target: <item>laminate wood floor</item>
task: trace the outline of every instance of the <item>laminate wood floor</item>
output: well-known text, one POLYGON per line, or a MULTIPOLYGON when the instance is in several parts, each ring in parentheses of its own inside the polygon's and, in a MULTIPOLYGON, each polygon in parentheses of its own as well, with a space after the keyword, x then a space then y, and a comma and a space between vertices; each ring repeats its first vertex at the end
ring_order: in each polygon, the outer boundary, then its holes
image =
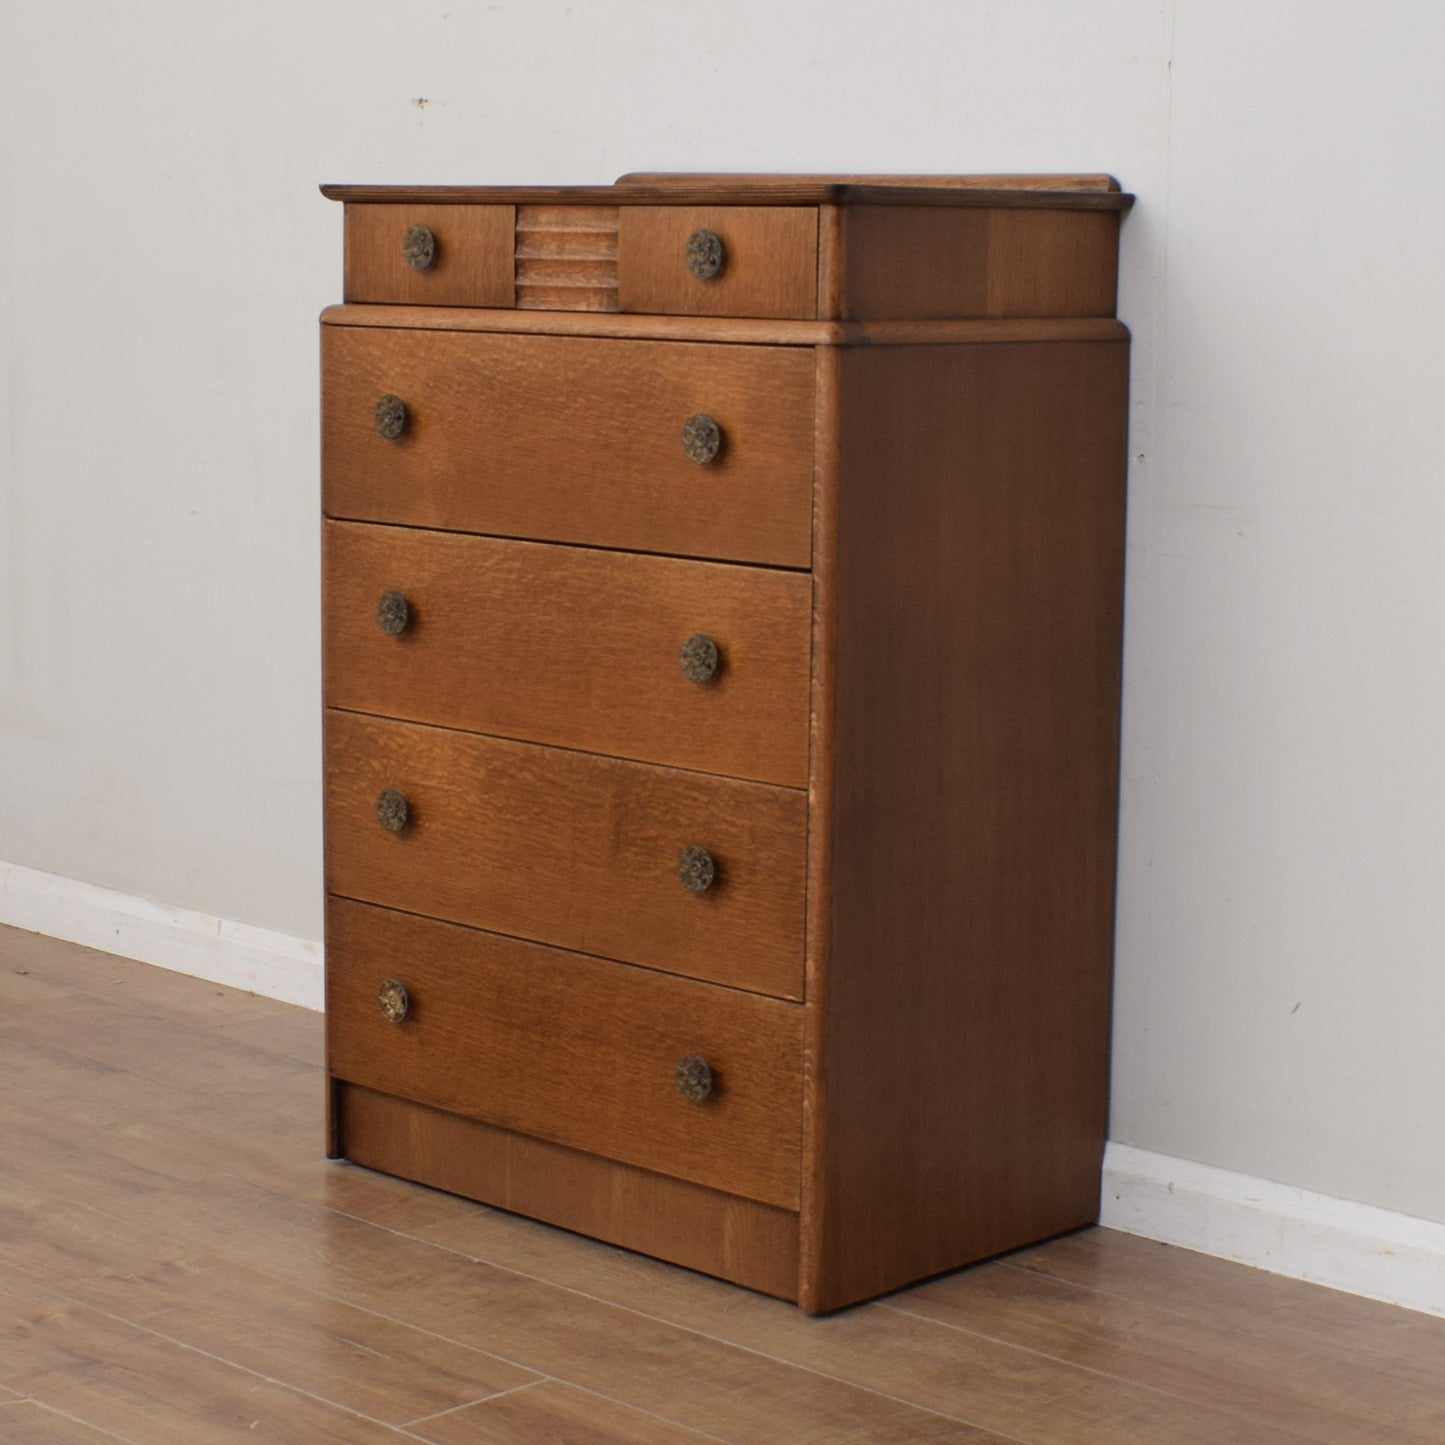
POLYGON ((822 1319, 691 1273, 322 1157, 320 1015, 23 932, 0 928, 0 1441, 203 1445, 203 1441, 372 1442, 768 1442, 1035 1442, 1039 1445, 1224 1445, 1228 1442, 1445 1442, 1445 1322, 1104 1230, 1085 1231, 822 1319))

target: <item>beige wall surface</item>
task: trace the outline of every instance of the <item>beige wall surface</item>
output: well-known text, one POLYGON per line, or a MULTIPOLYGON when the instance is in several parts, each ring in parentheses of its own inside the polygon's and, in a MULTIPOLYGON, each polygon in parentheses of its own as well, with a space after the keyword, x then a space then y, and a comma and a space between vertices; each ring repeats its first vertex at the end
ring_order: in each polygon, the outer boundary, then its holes
POLYGON ((1116 1140, 1444 1221, 1445 828, 1445 598, 1440 242, 1445 204, 1437 178, 1445 9, 1429 3, 982 0, 784 0, 471 3, 467 0, 251 0, 243 5, 77 3, 0 9, 0 859, 311 938, 321 931, 316 313, 340 294, 340 209, 317 195, 317 182, 603 183, 626 169, 1114 171, 1140 199, 1126 223, 1120 309, 1135 337, 1114 1122, 1116 1140))

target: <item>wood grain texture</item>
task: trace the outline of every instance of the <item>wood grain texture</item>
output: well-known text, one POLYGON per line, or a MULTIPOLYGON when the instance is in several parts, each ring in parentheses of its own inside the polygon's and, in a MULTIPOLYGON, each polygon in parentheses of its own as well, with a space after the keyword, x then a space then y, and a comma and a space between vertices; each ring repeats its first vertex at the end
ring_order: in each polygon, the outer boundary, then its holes
POLYGON ((87 1305, 301 1391, 366 1417, 398 1426, 421 1414, 454 1409, 541 1378, 492 1354, 477 1351, 313 1291, 278 1289, 276 1279, 246 1264, 208 1253, 192 1255, 116 1274, 82 1277, 67 1284, 87 1305))
POLYGON ((326 327, 323 331, 323 499, 328 516, 801 567, 809 563, 812 359, 807 351, 572 338, 326 327), (688 418, 702 412, 714 418, 725 434, 718 460, 701 466, 684 454, 680 432, 688 418), (408 406, 407 430, 395 441, 378 435, 373 420, 374 403, 384 394, 398 395, 408 406))
POLYGON ((798 1203, 801 1009, 796 1005, 349 902, 331 899, 327 911, 328 1064, 332 1076, 551 1141, 796 1211, 798 1203), (692 1053, 704 1057, 713 1073, 713 1092, 699 1103, 683 1098, 673 1078, 678 1060, 692 1053), (411 1007, 402 1023, 390 1023, 377 1006, 378 985, 390 976, 404 983, 411 1007))
POLYGON ((818 1240, 802 1289, 805 1308, 824 1309, 1095 1219, 1105 1125, 1116 814, 1127 354, 1123 345, 846 351, 840 359, 835 601, 836 648, 832 748, 832 913, 820 1042, 828 1064, 810 1148, 820 1151, 822 1185, 805 1199, 805 1234, 818 1240))
MULTIPOLYGON (((944 344, 985 344, 1002 341, 1116 340, 1129 335, 1123 324, 1112 318, 975 318, 940 320, 843 322, 680 317, 459 308, 348 305, 325 308, 320 318, 324 326, 398 330, 425 330, 674 341, 695 341, 795 347, 944 344)), ((820 285, 820 296, 834 295, 834 279, 820 285)))
MULTIPOLYGON (((1107 1230, 1093 1228, 826 1318, 545 1224, 317 1156, 320 1015, 12 929, 0 929, 0 1119, 10 1143, 0 1181, 5 1294, 0 1300, 0 1440, 30 1441, 167 1440, 396 1440, 437 1433, 443 1413, 403 1438, 367 1412, 404 1410, 412 1381, 413 1417, 459 1401, 449 1413, 469 1425, 540 1430, 560 1418, 569 1445, 588 1428, 649 1430, 646 1420, 738 1442, 907 1442, 1243 1442, 1360 1441, 1439 1445, 1445 1386, 1445 1321, 1107 1230), (312 1064, 231 1079, 203 1067, 208 1045, 229 1048, 241 1036, 283 1039, 312 1064), (172 1182, 142 1192, 115 1190, 97 1170, 101 1158, 172 1182), (107 1068, 74 1050, 137 1032, 144 1048, 109 1047, 107 1068), (573 1390, 639 1413, 589 1419, 573 1390), (511 1371, 555 1380, 496 1395, 511 1371), (515 1418, 508 1404, 535 1391, 543 1406, 515 1418), (47 1191, 21 1206, 26 1180, 44 1179, 47 1191), (76 1000, 87 1006, 81 1026, 68 1025, 76 1000), (475 1388, 491 1405, 460 1404, 475 1388)), ((763 1234, 777 1221, 779 1293, 787 1293, 790 1213, 511 1135, 496 1157, 528 1213, 565 1201, 599 1235, 618 1213, 669 1236, 695 1226, 695 1247, 713 1257, 746 1232, 745 1258, 759 1258, 763 1234), (579 1173, 548 1172, 538 1156, 566 1157, 579 1173)), ((498 1132, 399 1103, 394 1141, 427 1138, 430 1161, 460 1176, 487 1157, 498 1132), (457 1124, 463 1132, 432 1134, 429 1118, 457 1124)))
POLYGON ((65 1414, 28 1400, 21 1400, 11 1403, 8 1398, 0 1401, 7 1406, 0 1414, 0 1437, 10 1445, 113 1445, 119 1437, 109 1432, 103 1432, 84 1424, 65 1414))
POLYGON ((619 214, 619 299, 623 311, 656 314, 808 319, 817 315, 817 214, 814 208, 784 207, 665 206, 623 208, 619 214), (725 248, 725 262, 719 274, 706 280, 695 277, 684 264, 688 236, 703 228, 717 233, 725 248))
POLYGON ((898 184, 894 177, 865 177, 858 181, 751 176, 695 177, 695 184, 677 179, 603 186, 516 187, 508 186, 395 186, 356 184, 323 184, 319 189, 327 198, 348 203, 517 205, 532 204, 634 206, 652 205, 807 206, 822 204, 932 205, 954 207, 1010 205, 1019 208, 1128 210, 1135 197, 1117 190, 1088 185, 1076 190, 1018 185, 1020 177, 1002 177, 1000 186, 975 185, 965 176, 958 185, 940 184, 938 178, 925 177, 916 185, 898 184))
POLYGON ((525 309, 558 309, 611 312, 618 310, 618 220, 616 207, 524 205, 517 207, 514 267, 517 307, 525 309))
POLYGON ((797 1215, 793 1212, 569 1148, 357 1086, 342 1085, 346 1152, 355 1162, 481 1201, 636 1251, 658 1254, 675 1264, 735 1282, 765 1294, 793 1298, 797 1284, 797 1215))
POLYGON ((472 1445, 481 1440, 490 1445, 535 1445, 539 1442, 556 1442, 560 1445, 695 1445, 717 1440, 715 1436, 699 1434, 665 1418, 626 1407, 597 1394, 553 1381, 544 1381, 474 1405, 411 1423, 410 1432, 434 1445, 472 1445))
POLYGON ((1054 317, 1113 317, 1116 299, 1118 216, 1115 212, 994 209, 953 210, 912 206, 886 207, 845 207, 843 221, 840 309, 830 314, 839 320, 1054 317))
POLYGON ((615 186, 686 187, 709 183, 724 185, 747 185, 764 194, 772 188, 822 184, 906 188, 929 188, 945 190, 1041 190, 1118 192, 1121 186, 1111 175, 1086 173, 949 175, 943 174, 837 174, 831 175, 774 173, 768 174, 679 172, 630 172, 617 178, 615 186))
POLYGON ((1386 1357, 1366 1362, 1331 1330, 1308 1339, 1286 1340, 1268 1321, 1244 1315, 1222 1330, 1223 1311, 1186 1307, 1183 1301, 1147 1305, 1113 1293, 1086 1290, 1003 1261, 947 1276, 893 1298, 898 1309, 1038 1352, 1102 1376, 1135 1381, 1149 1389, 1281 1431, 1295 1431, 1319 1445, 1353 1445, 1369 1439, 1445 1440, 1445 1351, 1434 1370, 1434 1399, 1418 1396, 1406 1371, 1396 1372, 1386 1357))
POLYGON ((392 1429, 82 1304, 0 1269, 0 1358, 7 1381, 39 1402, 126 1439, 153 1445, 195 1445, 195 1441, 240 1442, 267 1439, 315 1442, 319 1445, 394 1445, 405 1437, 392 1429))
MULTIPOLYGON (((948 1420, 967 1422, 991 1440, 1129 1445, 1167 1441, 1174 1445, 1297 1445, 1313 1436, 1269 1425, 1261 1412, 1289 1409, 1321 1361, 1300 1359, 1300 1346, 1269 1343, 1267 1329, 1251 1330, 1244 1318, 1236 1320, 1262 1364, 1295 1380, 1253 1400, 1229 1393, 1233 1377, 1206 1356, 1190 1388, 1188 1356, 1178 1356, 1187 1393, 1155 1388, 1128 1372, 1112 1373, 1106 1366, 1130 1351, 1129 1321, 1102 1292, 1078 1291, 1051 1301, 1046 1321, 1060 1331, 1034 1349, 1014 1338, 1029 1332, 1028 1290, 1020 1290, 1019 1311, 972 1320, 961 1309, 945 1321, 913 1311, 914 1290, 823 1318, 813 1318, 640 1259, 601 1257, 584 1242, 503 1214, 480 1212, 455 1218, 426 1231, 426 1237, 473 1257, 511 1260, 531 1277, 569 1285, 589 1296, 659 1317, 721 1343, 744 1345, 770 1357, 926 1406, 948 1420), (1097 1369, 1054 1354, 1046 1346, 1067 1335, 1070 1316, 1101 1318, 1097 1369), (1199 1399, 1213 1381, 1214 1398, 1199 1399)), ((1355 1416, 1364 1419, 1386 1391, 1367 1380, 1369 1370, 1324 1336, 1314 1348, 1351 1382, 1360 1381, 1369 1404, 1355 1416)), ((1418 1388, 1376 1418, 1393 1427, 1428 1397, 1418 1388)), ((1211 1330, 1212 1342, 1238 1355, 1243 1348, 1226 1328, 1211 1330)), ((1006 1267, 989 1265, 945 1277, 927 1290, 1006 1267)), ((1382 1431, 1377 1438, 1435 1444, 1436 1437, 1382 1431)), ((1312 1414, 1304 1407, 1294 1418, 1308 1424, 1312 1414)), ((1353 1440, 1375 1440, 1363 1427, 1353 1440)), ((1432 1322, 1444 1340, 1445 1323, 1432 1322)))
POLYGON ((348 301, 452 306, 503 307, 513 305, 513 207, 509 205, 459 205, 412 203, 395 205, 357 204, 345 208, 345 296, 348 301), (413 225, 428 226, 436 239, 436 256, 431 266, 419 272, 405 261, 402 248, 406 231, 413 225))
POLYGON ((796 998, 801 994, 806 796, 799 791, 334 711, 326 715, 326 786, 327 890, 345 896, 768 994, 796 998), (717 862, 718 880, 704 893, 690 893, 677 878, 678 853, 692 844, 709 849, 717 862), (411 820, 401 834, 388 833, 377 822, 374 800, 386 787, 399 789, 410 804, 411 820))
POLYGON ((811 583, 806 574, 392 527, 332 522, 323 525, 325 700, 331 706, 800 787, 807 784, 811 583), (700 685, 683 674, 678 655, 682 642, 698 632, 714 639, 723 660, 717 676, 700 685), (411 620, 400 635, 387 635, 376 622, 377 600, 393 589, 407 598, 411 620))

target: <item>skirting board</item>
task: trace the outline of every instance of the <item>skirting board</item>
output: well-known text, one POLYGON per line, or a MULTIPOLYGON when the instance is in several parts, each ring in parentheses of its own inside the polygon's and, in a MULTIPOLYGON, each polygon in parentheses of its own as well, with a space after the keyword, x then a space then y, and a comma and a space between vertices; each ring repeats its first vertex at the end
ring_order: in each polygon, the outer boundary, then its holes
POLYGON ((319 942, 210 915, 5 862, 0 862, 0 924, 24 929, 315 1010, 324 1006, 322 946, 319 942))
POLYGON ((1100 1223, 1107 1227, 1427 1313, 1445 1317, 1445 1223, 1434 1222, 1112 1142, 1106 1147, 1100 1223))
MULTIPOLYGON (((1445 1316, 1445 1225, 1111 1142, 1105 1154, 1100 1222, 1107 1227, 1432 1314, 1445 1316)), ((320 943, 0 861, 0 922, 312 1009, 321 1010, 324 1000, 322 947, 320 943)))

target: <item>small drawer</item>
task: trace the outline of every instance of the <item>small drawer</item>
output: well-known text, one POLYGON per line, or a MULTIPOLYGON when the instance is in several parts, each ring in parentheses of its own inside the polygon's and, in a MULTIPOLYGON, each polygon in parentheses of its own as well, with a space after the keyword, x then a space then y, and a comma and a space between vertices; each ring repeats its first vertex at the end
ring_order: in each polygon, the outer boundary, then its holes
POLYGON ((333 324, 323 327, 323 489, 325 510, 332 517, 807 568, 811 558, 814 358, 808 349, 361 327, 333 324))
POLYGON ((324 529, 326 703, 347 709, 799 787, 807 786, 811 580, 803 573, 365 524, 328 522, 324 529))
POLYGON ((817 316, 818 229, 816 209, 803 207, 621 206, 619 210, 619 304, 624 312, 734 317, 811 319, 817 316))
POLYGON ((514 212, 513 206, 436 204, 408 205, 351 203, 345 207, 345 300, 355 302, 509 308, 514 304, 513 256, 514 212))
POLYGON ((786 1208, 799 1207, 802 1012, 798 1006, 334 898, 327 908, 327 1053, 331 1076, 615 1160, 786 1208))
POLYGON ((326 715, 325 818, 329 892, 762 993, 791 998, 802 997, 806 810, 806 792, 331 710, 326 715))

